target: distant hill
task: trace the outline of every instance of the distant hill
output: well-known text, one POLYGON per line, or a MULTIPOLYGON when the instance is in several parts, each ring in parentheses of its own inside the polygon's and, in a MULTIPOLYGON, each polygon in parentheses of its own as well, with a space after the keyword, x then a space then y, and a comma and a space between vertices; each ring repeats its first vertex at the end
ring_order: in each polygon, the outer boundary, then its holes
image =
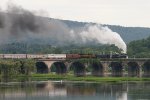
MULTIPOLYGON (((102 25, 105 26, 109 27, 112 31, 119 33, 120 35, 126 43, 128 43, 134 40, 138 40, 146 38, 150 36, 150 28, 140 27, 126 27, 114 25, 102 25)), ((65 23, 69 26, 69 27, 74 29, 75 28, 84 27, 85 24, 96 24, 94 23, 80 22, 74 21, 64 20, 60 20, 65 23)))
POLYGON ((126 43, 128 43, 134 40, 138 40, 146 38, 150 36, 150 28, 135 27, 126 27, 111 25, 107 25, 111 30, 120 34, 120 35, 126 43))

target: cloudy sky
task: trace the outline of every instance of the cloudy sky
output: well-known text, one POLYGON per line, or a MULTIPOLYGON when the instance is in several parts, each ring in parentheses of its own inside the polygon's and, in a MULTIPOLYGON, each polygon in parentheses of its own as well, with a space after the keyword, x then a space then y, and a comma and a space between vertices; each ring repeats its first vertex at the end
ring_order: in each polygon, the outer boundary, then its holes
POLYGON ((104 24, 122 25, 125 26, 133 26, 150 27, 150 0, 0 0, 0 3, 1 9, 5 10, 7 3, 13 2, 13 3, 21 6, 26 9, 28 9, 32 11, 37 11, 41 12, 44 16, 49 16, 49 17, 62 19, 71 20, 83 21, 90 22, 96 22, 104 24))

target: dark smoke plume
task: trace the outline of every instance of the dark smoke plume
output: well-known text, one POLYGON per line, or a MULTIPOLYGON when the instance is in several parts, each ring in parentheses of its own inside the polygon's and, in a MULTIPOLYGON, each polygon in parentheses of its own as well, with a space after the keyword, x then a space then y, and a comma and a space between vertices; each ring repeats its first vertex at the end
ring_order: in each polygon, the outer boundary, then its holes
POLYGON ((0 28, 3 28, 4 26, 4 16, 2 12, 0 10, 0 28))
POLYGON ((85 25, 85 27, 78 30, 78 31, 71 29, 64 23, 58 20, 45 18, 44 17, 36 16, 35 14, 20 7, 13 6, 9 6, 6 13, 5 11, 5 13, 1 11, 0 14, 0 44, 4 44, 5 43, 18 41, 21 42, 25 42, 34 43, 32 42, 41 43, 48 43, 55 46, 65 46, 70 44, 83 45, 94 44, 92 45, 103 44, 114 44, 120 48, 125 52, 126 52, 126 45, 118 33, 114 32, 112 32, 109 28, 101 26, 102 25, 85 25))

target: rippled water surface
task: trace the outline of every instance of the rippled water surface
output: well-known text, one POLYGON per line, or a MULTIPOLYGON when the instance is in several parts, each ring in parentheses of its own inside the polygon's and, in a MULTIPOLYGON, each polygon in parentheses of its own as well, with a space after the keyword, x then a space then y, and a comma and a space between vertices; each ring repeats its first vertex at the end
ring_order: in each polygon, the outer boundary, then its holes
POLYGON ((0 100, 150 100, 150 82, 142 82, 126 83, 128 82, 122 83, 83 83, 63 82, 54 82, 48 81, 46 82, 36 82, 16 83, 1 83, 0 86, 0 100))

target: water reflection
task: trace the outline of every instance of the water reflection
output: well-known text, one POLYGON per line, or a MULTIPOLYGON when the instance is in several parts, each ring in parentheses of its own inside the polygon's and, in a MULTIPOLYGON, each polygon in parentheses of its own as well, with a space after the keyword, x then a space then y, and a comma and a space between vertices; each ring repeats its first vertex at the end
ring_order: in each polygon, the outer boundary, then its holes
POLYGON ((69 83, 54 82, 48 81, 46 82, 41 82, 21 83, 14 83, 0 84, 0 100, 135 100, 140 99, 149 100, 150 98, 150 94, 149 96, 150 91, 150 87, 149 82, 143 83, 144 82, 132 83, 88 83, 69 83))

